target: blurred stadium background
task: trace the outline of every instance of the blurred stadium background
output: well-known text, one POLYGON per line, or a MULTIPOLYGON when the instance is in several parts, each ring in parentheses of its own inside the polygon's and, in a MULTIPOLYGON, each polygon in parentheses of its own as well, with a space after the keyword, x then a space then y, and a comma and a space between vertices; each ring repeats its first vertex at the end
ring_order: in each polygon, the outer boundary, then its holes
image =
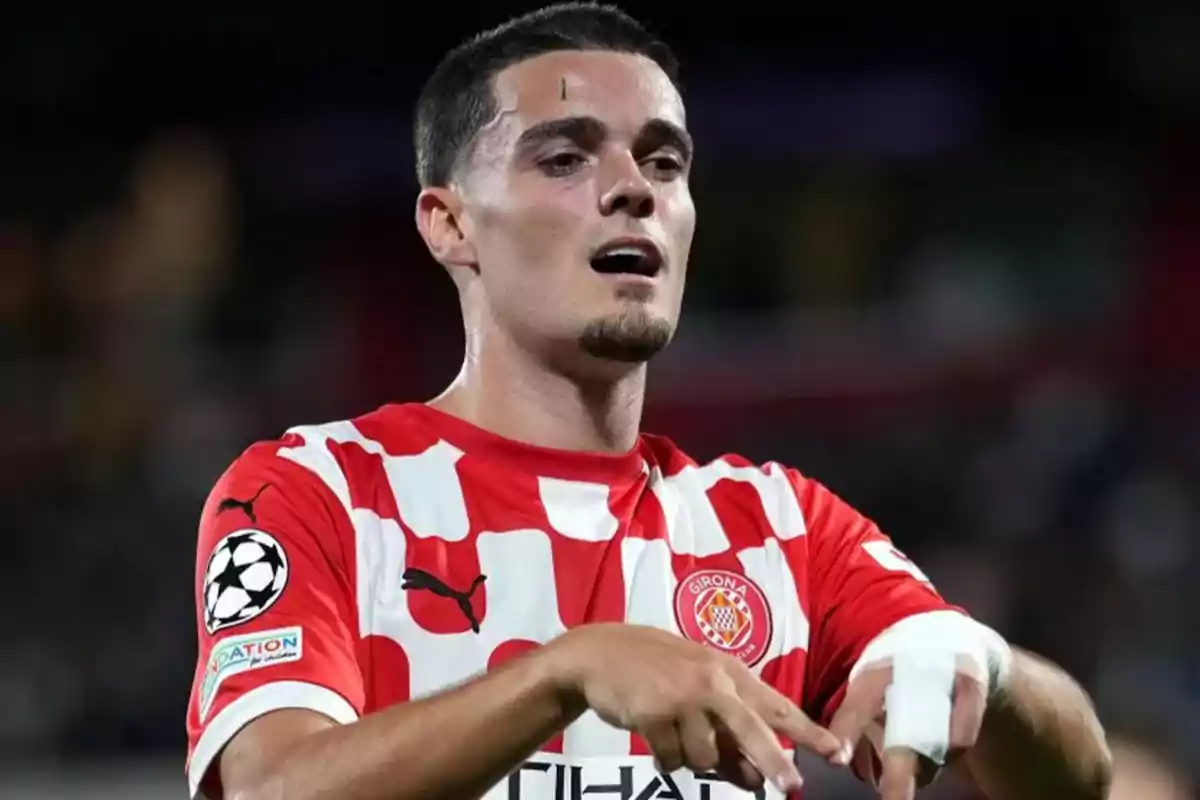
MULTIPOLYGON (((654 371, 649 423, 704 456, 730 450, 788 461, 827 482, 882 524, 950 596, 1022 644, 1059 660, 1093 690, 1120 756, 1120 800, 1195 797, 1183 784, 1200 753, 1200 197, 1200 17, 1142 3, 1074 10, 1044 2, 1035 9, 809 6, 774 10, 631 4, 680 50, 700 159, 694 187, 701 213, 682 334, 654 371)), ((295 424, 341 418, 389 400, 430 396, 458 371, 461 336, 454 292, 413 231, 409 113, 420 83, 446 46, 530 3, 400 9, 345 1, 311 8, 198 4, 66 11, 29 4, 0 25, 0 331, 4 553, 0 560, 0 796, 19 798, 183 798, 183 717, 194 658, 191 576, 199 505, 217 475, 246 444, 295 424)), ((814 798, 867 798, 867 792, 819 775, 814 798)))

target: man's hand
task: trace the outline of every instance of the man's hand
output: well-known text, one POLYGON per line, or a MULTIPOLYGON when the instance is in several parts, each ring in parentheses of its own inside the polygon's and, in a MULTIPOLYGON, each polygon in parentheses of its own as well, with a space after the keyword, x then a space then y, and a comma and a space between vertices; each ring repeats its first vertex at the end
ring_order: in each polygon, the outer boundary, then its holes
MULTIPOLYGON (((979 736, 987 704, 985 687, 970 664, 963 663, 954 677, 948 717, 944 712, 942 719, 926 718, 919 723, 942 728, 946 733, 945 754, 933 753, 937 760, 911 747, 898 745, 885 748, 885 742, 896 737, 896 725, 904 726, 914 721, 887 713, 888 692, 894 685, 894 671, 891 664, 878 665, 862 672, 848 686, 844 701, 831 723, 830 730, 840 740, 855 744, 854 769, 861 779, 878 789, 883 800, 912 800, 917 789, 930 784, 941 770, 943 757, 948 764, 974 745, 979 736)), ((916 709, 916 713, 937 714, 937 708, 916 709)))
POLYGON ((591 708, 607 723, 639 734, 647 741, 662 770, 670 772, 685 766, 697 771, 716 770, 725 780, 747 789, 758 789, 765 775, 783 793, 799 788, 801 780, 793 761, 779 743, 776 733, 836 764, 848 764, 849 755, 839 738, 810 720, 796 705, 759 680, 741 661, 655 628, 614 624, 585 626, 568 633, 552 645, 564 656, 564 686, 573 703, 591 708))
POLYGON ((911 800, 918 789, 933 781, 943 766, 951 766, 992 800, 1099 800, 1107 796, 1113 767, 1102 728, 1086 694, 1064 671, 1028 653, 1013 649, 1001 682, 980 668, 981 660, 960 655, 941 670, 929 667, 940 659, 925 659, 923 668, 913 669, 913 657, 921 650, 898 651, 895 657, 872 663, 854 674, 842 704, 830 725, 831 733, 855 744, 854 771, 865 781, 879 790, 883 800, 911 800))

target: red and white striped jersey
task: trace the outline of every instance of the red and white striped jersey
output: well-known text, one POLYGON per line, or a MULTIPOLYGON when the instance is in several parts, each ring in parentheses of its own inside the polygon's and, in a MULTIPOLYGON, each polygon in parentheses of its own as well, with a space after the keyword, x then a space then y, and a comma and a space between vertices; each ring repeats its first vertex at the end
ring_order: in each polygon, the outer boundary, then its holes
MULTIPOLYGON (((191 796, 221 796, 212 761, 233 735, 255 717, 280 708, 309 708, 345 724, 375 710, 446 689, 584 623, 614 621, 652 625, 736 655, 816 719, 829 720, 852 665, 870 639, 905 616, 947 607, 922 574, 870 522, 819 484, 780 464, 755 465, 735 455, 698 465, 667 439, 646 435, 624 456, 557 451, 507 440, 422 404, 390 405, 352 421, 291 429, 281 440, 256 444, 235 461, 214 488, 200 520, 196 586, 199 657, 187 717, 191 796)), ((566 800, 583 796, 717 798, 749 796, 706 775, 657 773, 643 741, 588 712, 487 795, 512 800, 566 800)))

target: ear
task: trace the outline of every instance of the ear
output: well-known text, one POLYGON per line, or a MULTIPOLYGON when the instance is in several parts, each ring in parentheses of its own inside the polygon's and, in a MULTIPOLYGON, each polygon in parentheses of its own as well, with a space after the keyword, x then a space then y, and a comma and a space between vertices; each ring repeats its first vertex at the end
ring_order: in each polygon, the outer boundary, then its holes
POLYGON ((421 235, 434 258, 446 267, 466 266, 476 270, 478 261, 476 250, 469 234, 469 226, 464 224, 462 200, 454 190, 443 187, 432 187, 421 190, 416 203, 416 224, 421 235))

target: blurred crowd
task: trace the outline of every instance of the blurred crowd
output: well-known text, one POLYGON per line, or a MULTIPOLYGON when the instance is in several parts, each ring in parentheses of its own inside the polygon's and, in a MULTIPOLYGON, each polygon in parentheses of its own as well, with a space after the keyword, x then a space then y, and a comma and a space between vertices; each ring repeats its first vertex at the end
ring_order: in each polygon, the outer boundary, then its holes
MULTIPOLYGON (((1164 800, 1196 796, 1184 785, 1200 751, 1200 374, 1200 199, 1188 175, 1197 165, 1192 136, 1173 131, 1143 151, 1103 142, 1012 142, 983 149, 881 158, 852 154, 761 162, 751 153, 717 156, 695 176, 701 219, 682 331, 653 377, 648 422, 701 456, 733 451, 788 462, 822 480, 880 523, 954 601, 1072 671, 1093 691, 1120 758, 1117 799, 1164 800)), ((89 200, 54 216, 19 209, 0 215, 0 367, 3 371, 0 499, 7 551, 0 563, 0 590, 13 613, 0 616, 5 658, 0 659, 0 763, 183 754, 183 717, 195 654, 192 576, 198 509, 217 475, 245 446, 294 424, 344 418, 390 400, 428 397, 457 371, 461 336, 453 292, 412 233, 407 184, 391 195, 308 206, 264 178, 259 156, 299 144, 217 134, 196 127, 166 130, 127 148, 89 200)), ((322 129, 344 152, 369 135, 344 125, 322 129)), ((331 183, 297 165, 312 187, 331 183)))

